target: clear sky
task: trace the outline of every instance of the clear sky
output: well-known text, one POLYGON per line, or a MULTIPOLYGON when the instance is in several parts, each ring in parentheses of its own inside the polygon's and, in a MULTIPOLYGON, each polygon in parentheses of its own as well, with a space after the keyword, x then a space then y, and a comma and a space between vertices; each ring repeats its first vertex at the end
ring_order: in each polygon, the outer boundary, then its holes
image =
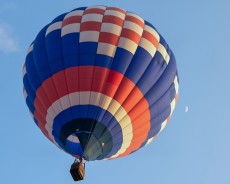
POLYGON ((0 0, 0 118, 0 183, 9 184, 48 184, 52 183, 59 184, 68 184, 74 183, 69 173, 69 169, 74 159, 60 150, 47 140, 33 122, 28 112, 22 92, 22 68, 28 46, 42 27, 60 14, 81 6, 101 5, 112 6, 117 6, 136 13, 153 24, 166 40, 176 56, 180 80, 179 101, 169 125, 150 145, 127 157, 111 161, 101 161, 91 162, 86 165, 86 179, 80 183, 115 184, 148 184, 195 184, 230 184, 230 118, 229 114, 230 76, 230 21, 230 0, 163 0, 159 1, 149 0, 142 1, 122 0, 83 0, 36 0, 0 0), (186 105, 190 109, 185 113, 186 105))

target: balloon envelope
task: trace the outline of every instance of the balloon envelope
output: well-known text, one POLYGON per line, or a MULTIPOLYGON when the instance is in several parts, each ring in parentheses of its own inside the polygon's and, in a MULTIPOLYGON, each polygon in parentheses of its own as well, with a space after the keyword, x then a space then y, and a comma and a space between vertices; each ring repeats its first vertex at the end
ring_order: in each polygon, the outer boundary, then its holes
POLYGON ((178 81, 175 57, 164 39, 151 24, 135 14, 116 7, 93 6, 86 8, 79 8, 59 16, 41 30, 29 48, 23 70, 24 95, 27 105, 36 124, 47 138, 60 148, 77 158, 84 157, 88 160, 112 159, 128 155, 151 142, 168 123, 174 109, 178 95, 178 81))

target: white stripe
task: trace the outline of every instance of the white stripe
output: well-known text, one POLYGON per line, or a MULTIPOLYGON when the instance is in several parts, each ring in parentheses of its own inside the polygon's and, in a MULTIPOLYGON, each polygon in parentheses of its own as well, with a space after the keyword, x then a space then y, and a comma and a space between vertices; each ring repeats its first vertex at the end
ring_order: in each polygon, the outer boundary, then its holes
POLYGON ((32 112, 29 110, 29 113, 33 120, 35 120, 35 118, 32 112))
POLYGON ((102 23, 101 30, 101 32, 106 32, 114 34, 118 36, 121 34, 122 27, 115 24, 109 23, 102 23))
POLYGON ((98 42, 99 38, 99 32, 97 31, 83 31, 85 32, 80 32, 80 42, 98 42))
POLYGON ((31 45, 30 45, 27 51, 27 55, 34 50, 33 49, 34 44, 33 44, 31 45))
POLYGON ((51 108, 49 108, 47 112, 48 116, 50 116, 51 119, 54 119, 55 116, 56 118, 57 112, 56 113, 53 107, 51 108))
POLYGON ((172 116, 172 114, 175 108, 176 104, 176 100, 175 97, 171 103, 170 102, 171 109, 170 116, 172 116))
POLYGON ((132 132, 133 130, 131 120, 124 108, 119 103, 119 102, 112 98, 100 93, 87 91, 85 92, 75 92, 65 96, 56 101, 48 108, 48 113, 54 107, 56 103, 60 103, 58 102, 64 100, 71 98, 72 99, 79 99, 79 96, 83 96, 91 100, 81 100, 79 104, 79 101, 80 100, 76 100, 74 104, 72 101, 71 105, 67 106, 63 106, 63 109, 59 109, 59 111, 56 116, 55 116, 51 118, 47 115, 46 120, 46 126, 45 126, 50 136, 52 136, 52 131, 54 131, 49 128, 53 126, 54 120, 57 115, 61 112, 67 109, 72 106, 75 106, 80 104, 83 105, 93 105, 98 106, 111 113, 120 125, 121 127, 123 139, 123 143, 120 149, 116 155, 114 155, 114 157, 118 155, 123 153, 129 146, 131 143, 133 136, 132 132), (116 109, 120 109, 120 113, 123 115, 126 114, 125 118, 124 118, 120 121, 119 121, 121 116, 117 115, 116 109), (107 109, 110 103, 113 104, 114 109, 112 108, 107 109))
POLYGON ((75 33, 79 33, 80 31, 80 23, 72 23, 74 24, 69 24, 63 27, 62 26, 61 35, 62 37, 66 35, 66 34, 75 33))
POLYGON ((97 54, 108 55, 106 56, 114 57, 117 46, 112 45, 107 43, 99 43, 98 46, 97 50, 97 54))
MULTIPOLYGON (((161 127, 160 132, 166 127, 167 123, 167 119, 172 116, 174 110, 176 105, 176 97, 175 97, 170 104, 171 110, 169 117, 161 124, 161 127)), ((174 83, 176 94, 177 96, 178 94, 179 86, 177 76, 175 76, 174 83)))
MULTIPOLYGON (((62 108, 60 100, 56 100, 58 101, 54 101, 56 102, 52 104, 52 108, 53 108, 56 114, 57 114, 62 111, 62 108)), ((48 110, 48 112, 49 112, 49 111, 48 110)))
POLYGON ((146 144, 144 145, 148 145, 149 144, 154 140, 155 136, 149 139, 148 140, 146 144))
POLYGON ((28 96, 27 92, 23 86, 23 91, 24 99, 26 100, 28 96))
POLYGON ((90 6, 92 7, 88 7, 86 10, 92 9, 97 8, 95 9, 100 9, 105 10, 107 8, 104 6, 90 6))
POLYGON ((104 15, 94 13, 92 14, 87 14, 82 16, 82 18, 81 23, 88 22, 102 22, 103 16, 104 15))
POLYGON ((164 46, 160 43, 159 42, 158 49, 156 49, 160 52, 167 64, 169 63, 170 57, 167 52, 164 46))
POLYGON ((22 74, 23 79, 26 73, 27 73, 25 64, 23 67, 22 74))
POLYGON ((89 104, 90 98, 91 91, 90 93, 90 91, 86 91, 83 93, 79 93, 80 95, 80 105, 82 105, 89 104))
POLYGON ((80 93, 77 93, 73 95, 71 94, 69 94, 69 97, 71 106, 75 106, 75 104, 80 104, 80 93))
POLYGON ((138 45, 136 43, 129 39, 128 38, 120 37, 120 38, 118 46, 119 47, 123 48, 128 51, 132 53, 133 54, 135 53, 138 45))
POLYGON ((84 10, 76 10, 74 11, 73 11, 67 14, 64 19, 65 19, 75 16, 82 16, 84 12, 84 10))
POLYGON ((153 57, 155 55, 156 51, 156 49, 154 45, 148 40, 142 37, 140 41, 139 46, 143 48, 153 57))
POLYGON ((137 24, 133 22, 129 21, 125 21, 123 27, 124 28, 131 30, 135 32, 139 35, 141 36, 143 32, 143 28, 137 24))
POLYGON ((91 92, 91 95, 89 104, 99 104, 100 102, 100 101, 102 94, 101 93, 91 92))
POLYGON ((161 128, 158 134, 166 127, 168 121, 166 120, 169 118, 165 118, 167 119, 161 123, 161 128))
POLYGON ((45 127, 48 132, 48 135, 49 137, 58 148, 62 149, 55 140, 55 139, 52 133, 52 128, 47 125, 45 127))
POLYGON ((61 29, 62 25, 62 21, 58 21, 60 22, 56 22, 52 24, 47 28, 46 32, 46 36, 53 31, 60 29, 61 29))
POLYGON ((60 98, 61 105, 62 109, 64 107, 69 107, 70 105, 70 99, 68 98, 60 98))
POLYGON ((157 40, 159 43, 160 37, 156 30, 155 30, 151 27, 147 25, 145 25, 144 28, 144 30, 148 32, 154 36, 157 40))
POLYGON ((176 94, 178 93, 179 89, 178 77, 176 76, 175 75, 174 83, 176 94))
POLYGON ((104 15, 106 15, 115 16, 120 18, 124 20, 125 18, 125 14, 121 12, 114 10, 106 10, 104 15))

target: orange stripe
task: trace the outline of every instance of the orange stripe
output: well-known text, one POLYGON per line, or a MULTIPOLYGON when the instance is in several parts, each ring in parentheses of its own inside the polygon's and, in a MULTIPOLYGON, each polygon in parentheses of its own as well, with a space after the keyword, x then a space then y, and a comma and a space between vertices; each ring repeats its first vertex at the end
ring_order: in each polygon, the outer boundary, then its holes
POLYGON ((167 119, 167 120, 166 124, 167 126, 170 121, 171 117, 170 115, 167 119))
POLYGON ((74 16, 64 19, 63 24, 62 22, 62 27, 63 27, 70 24, 77 23, 81 23, 82 16, 74 16))
POLYGON ((176 93, 175 98, 176 104, 178 102, 179 94, 177 94, 176 93))
POLYGON ((96 31, 100 32, 101 26, 101 22, 83 22, 82 24, 81 22, 80 28, 80 32, 87 31, 96 31))
POLYGON ((144 22, 143 22, 137 18, 133 16, 129 15, 128 14, 125 18, 126 21, 130 21, 135 23, 139 25, 139 26, 143 28, 144 26, 144 22))
POLYGON ((119 26, 122 27, 124 20, 116 16, 109 15, 105 15, 103 18, 102 22, 105 23, 111 23, 119 26))
POLYGON ((137 44, 139 44, 141 36, 135 32, 129 29, 123 28, 121 33, 121 37, 127 38, 131 40, 137 44))
POLYGON ((158 48, 159 43, 157 39, 156 40, 155 36, 148 32, 144 30, 142 37, 146 39, 152 43, 155 47, 156 48, 158 48))
MULTIPOLYGON (((129 96, 125 101, 123 104, 124 107, 127 108, 128 112, 129 111, 143 98, 143 94, 141 92, 138 88, 134 88, 134 90, 133 88, 131 92, 130 90, 129 96)), ((146 106, 148 106, 147 103, 146 106)), ((126 85, 125 83, 124 85, 126 85)))
POLYGON ((107 79, 107 82, 111 83, 117 86, 119 86, 120 83, 123 77, 123 75, 119 73, 112 70, 111 69, 107 79))
POLYGON ((111 33, 104 32, 100 32, 99 41, 99 42, 111 44, 115 46, 117 46, 119 38, 120 37, 116 35, 111 33))

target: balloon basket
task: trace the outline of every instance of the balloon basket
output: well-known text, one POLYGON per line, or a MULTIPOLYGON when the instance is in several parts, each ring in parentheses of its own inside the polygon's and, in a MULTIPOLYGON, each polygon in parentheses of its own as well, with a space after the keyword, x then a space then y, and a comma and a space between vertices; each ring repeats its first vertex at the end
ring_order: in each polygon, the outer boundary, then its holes
POLYGON ((84 179, 85 174, 85 170, 84 166, 82 162, 75 162, 71 165, 70 172, 74 181, 79 181, 84 179))

